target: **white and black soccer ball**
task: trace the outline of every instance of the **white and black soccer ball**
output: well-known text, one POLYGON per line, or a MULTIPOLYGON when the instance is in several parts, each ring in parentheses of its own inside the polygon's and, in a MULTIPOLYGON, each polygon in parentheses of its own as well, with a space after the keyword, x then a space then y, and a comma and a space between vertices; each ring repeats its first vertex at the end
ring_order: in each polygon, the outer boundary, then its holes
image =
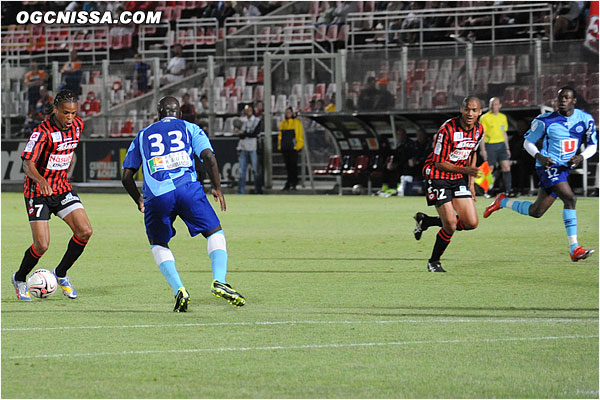
POLYGON ((363 192, 363 186, 359 184, 355 184, 352 188, 352 194, 357 195, 361 195, 363 192))
POLYGON ((29 277, 27 281, 29 288, 30 293, 34 296, 40 298, 45 298, 50 296, 56 291, 58 284, 57 280, 53 273, 45 269, 38 269, 29 277))

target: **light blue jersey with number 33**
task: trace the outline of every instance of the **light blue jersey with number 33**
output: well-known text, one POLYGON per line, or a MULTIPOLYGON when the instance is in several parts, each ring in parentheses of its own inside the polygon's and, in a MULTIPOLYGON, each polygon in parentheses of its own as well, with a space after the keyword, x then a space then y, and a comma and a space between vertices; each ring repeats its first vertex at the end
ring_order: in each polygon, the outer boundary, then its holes
POLYGON ((167 117, 141 130, 130 145, 123 163, 123 169, 128 168, 136 170, 142 166, 144 180, 143 195, 146 200, 175 190, 177 186, 186 184, 197 179, 194 161, 194 153, 201 160, 200 154, 207 149, 213 150, 209 140, 204 131, 196 125, 183 120, 172 117, 167 117))

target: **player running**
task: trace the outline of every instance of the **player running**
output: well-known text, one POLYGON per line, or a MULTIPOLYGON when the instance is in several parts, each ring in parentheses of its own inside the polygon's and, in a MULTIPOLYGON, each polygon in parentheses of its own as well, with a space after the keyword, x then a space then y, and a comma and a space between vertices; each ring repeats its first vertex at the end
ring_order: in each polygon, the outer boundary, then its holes
POLYGON ((72 165, 73 156, 85 124, 77 114, 77 98, 70 90, 62 90, 55 97, 52 116, 35 128, 29 139, 21 156, 25 173, 24 192, 25 202, 33 238, 33 243, 25 253, 18 271, 11 277, 18 299, 22 301, 32 301, 26 281, 28 275, 48 249, 50 239, 49 222, 51 212, 64 220, 71 229, 73 234, 62 259, 53 272, 64 295, 71 299, 77 298, 77 293, 66 273, 83 252, 92 234, 92 227, 81 201, 73 189, 68 179, 68 172, 72 165))
POLYGON ((570 87, 563 87, 558 92, 558 101, 559 109, 554 112, 541 114, 533 120, 531 127, 525 136, 524 147, 528 153, 536 159, 536 171, 540 178, 540 188, 537 198, 534 203, 527 201, 517 201, 508 198, 503 194, 499 194, 493 203, 486 208, 483 217, 487 218, 494 212, 502 208, 510 208, 518 213, 540 219, 558 197, 564 202, 563 219, 570 247, 570 256, 573 263, 585 259, 595 251, 585 249, 578 245, 577 232, 576 198, 567 180, 571 170, 596 153, 597 149, 597 133, 593 117, 584 111, 575 108, 576 100, 576 91, 570 87), (540 151, 534 144, 543 138, 543 146, 540 151), (584 140, 586 147, 580 154, 576 154, 584 140))
POLYGON ((194 162, 194 154, 202 160, 208 175, 213 185, 212 194, 220 204, 221 211, 226 211, 226 204, 221 189, 219 172, 213 149, 205 132, 196 125, 180 119, 181 114, 179 103, 174 97, 167 96, 161 99, 157 107, 160 120, 140 131, 129 147, 123 165, 122 183, 144 216, 146 231, 155 261, 175 294, 174 312, 186 312, 190 297, 181 280, 175 265, 174 257, 167 244, 176 232, 172 225, 177 215, 185 222, 192 237, 200 233, 207 239, 207 245, 213 273, 213 279, 211 291, 215 296, 225 298, 232 305, 238 307, 245 305, 245 298, 226 283, 227 261, 226 239, 217 216, 207 199, 202 184, 197 178, 194 162), (144 180, 143 197, 140 193, 132 177, 142 165, 144 180))
POLYGON ((461 115, 445 122, 440 128, 434 141, 434 149, 427 159, 423 169, 423 174, 428 183, 427 200, 429 207, 434 205, 440 217, 432 217, 420 212, 415 215, 416 225, 414 232, 415 239, 420 240, 423 231, 432 226, 440 226, 431 256, 427 264, 428 272, 446 272, 442 267, 440 259, 451 240, 452 236, 456 230, 468 230, 475 229, 478 224, 478 218, 474 203, 475 199, 474 178, 480 169, 476 167, 476 151, 484 135, 483 126, 477 121, 482 112, 480 99, 474 96, 469 96, 463 100, 460 110, 461 115))

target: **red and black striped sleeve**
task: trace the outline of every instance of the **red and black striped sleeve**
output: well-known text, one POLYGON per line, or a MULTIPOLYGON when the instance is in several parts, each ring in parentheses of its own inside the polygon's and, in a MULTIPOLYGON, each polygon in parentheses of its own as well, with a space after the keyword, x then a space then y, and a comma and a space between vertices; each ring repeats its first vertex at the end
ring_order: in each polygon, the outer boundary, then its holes
POLYGON ((49 142, 49 125, 47 120, 36 128, 31 135, 21 156, 22 160, 30 160, 35 163, 39 159, 41 154, 43 154, 49 142))
POLYGON ((449 128, 449 123, 445 123, 439 130, 437 134, 437 138, 434 146, 432 162, 434 163, 439 163, 447 161, 451 150, 451 144, 452 136, 451 132, 449 128))

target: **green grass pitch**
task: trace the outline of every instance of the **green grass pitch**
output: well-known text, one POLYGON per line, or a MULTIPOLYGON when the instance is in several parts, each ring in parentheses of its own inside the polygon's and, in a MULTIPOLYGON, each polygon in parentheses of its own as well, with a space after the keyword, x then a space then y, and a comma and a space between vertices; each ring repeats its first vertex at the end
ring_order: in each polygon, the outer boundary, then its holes
MULTIPOLYGON (((10 279, 32 239, 21 194, 2 193, 1 389, 3 398, 515 398, 598 398, 598 254, 578 264, 570 261, 559 201, 540 219, 527 218, 505 209, 484 220, 481 215, 489 200, 480 198, 476 205, 481 219, 477 230, 456 233, 443 259, 446 275, 425 272, 437 228, 428 229, 419 243, 412 238, 413 216, 417 211, 436 212, 421 198, 385 198, 358 196, 226 196, 228 211, 219 215, 226 233, 229 256, 228 281, 246 297, 247 305, 239 310, 210 294, 211 272, 204 238, 190 238, 182 221, 175 223, 178 233, 171 243, 181 277, 192 298, 188 313, 172 313, 173 295, 152 257, 145 235, 142 216, 126 194, 81 194, 95 231, 84 254, 69 272, 80 297, 73 301, 58 293, 47 299, 24 303, 17 302, 10 279)), ((598 198, 578 199, 579 243, 598 249, 598 198)), ((53 269, 61 258, 71 234, 64 222, 52 217, 50 248, 36 268, 53 269)))

